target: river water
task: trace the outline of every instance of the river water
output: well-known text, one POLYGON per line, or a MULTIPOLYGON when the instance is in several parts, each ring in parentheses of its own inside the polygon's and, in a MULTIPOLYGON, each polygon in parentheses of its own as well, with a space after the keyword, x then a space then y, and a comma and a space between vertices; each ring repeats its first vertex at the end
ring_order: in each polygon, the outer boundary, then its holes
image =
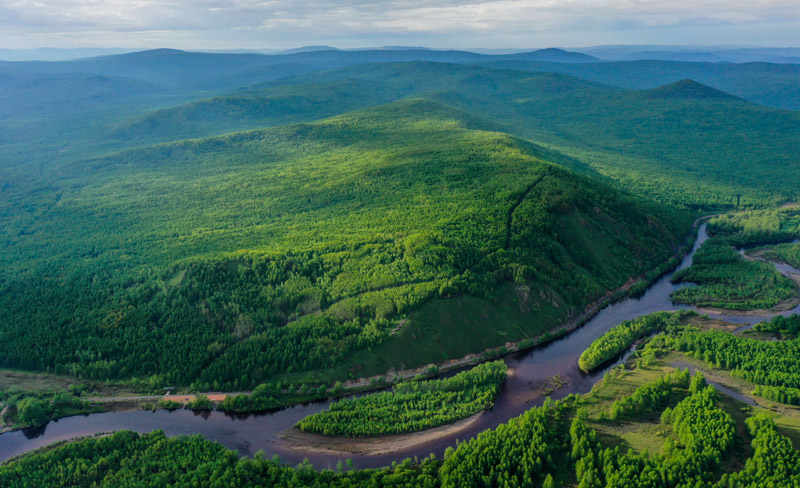
MULTIPOLYGON (((329 401, 294 406, 270 413, 242 415, 232 415, 221 412, 195 413, 187 410, 114 412, 71 417, 53 421, 41 427, 10 432, 0 435, 0 461, 55 442, 103 432, 130 430, 145 433, 159 428, 170 436, 185 434, 200 434, 244 455, 252 455, 261 449, 270 457, 277 454, 283 461, 295 465, 307 457, 317 469, 334 468, 339 461, 350 457, 358 468, 386 466, 409 457, 424 457, 432 453, 441 458, 446 448, 505 422, 532 407, 543 404, 542 384, 555 375, 560 375, 566 385, 550 394, 555 400, 573 393, 587 393, 605 372, 619 364, 623 359, 590 374, 581 373, 577 365, 578 357, 594 340, 621 322, 658 311, 688 308, 671 302, 668 295, 682 285, 672 285, 669 273, 658 280, 638 298, 630 298, 605 308, 579 328, 560 338, 531 350, 514 354, 505 358, 510 374, 493 406, 466 429, 457 433, 387 454, 375 455, 336 455, 301 452, 288 445, 278 435, 306 416, 327 409, 329 401)), ((767 316, 713 315, 709 316, 747 325, 766 320, 767 316)), ((707 237, 705 224, 700 227, 694 247, 677 268, 689 267, 695 252, 707 237)), ((779 314, 800 313, 800 307, 779 314)))

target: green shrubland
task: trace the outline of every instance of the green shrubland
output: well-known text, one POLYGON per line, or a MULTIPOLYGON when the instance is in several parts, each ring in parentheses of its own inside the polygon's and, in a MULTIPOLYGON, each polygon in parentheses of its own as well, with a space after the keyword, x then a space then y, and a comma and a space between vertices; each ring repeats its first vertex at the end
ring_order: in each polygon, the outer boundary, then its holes
POLYGON ((30 426, 40 426, 51 420, 73 415, 103 411, 103 407, 81 397, 86 389, 77 387, 69 390, 44 390, 33 392, 20 390, 13 388, 6 390, 0 390, 0 403, 7 407, 1 420, 10 425, 21 427, 30 426))

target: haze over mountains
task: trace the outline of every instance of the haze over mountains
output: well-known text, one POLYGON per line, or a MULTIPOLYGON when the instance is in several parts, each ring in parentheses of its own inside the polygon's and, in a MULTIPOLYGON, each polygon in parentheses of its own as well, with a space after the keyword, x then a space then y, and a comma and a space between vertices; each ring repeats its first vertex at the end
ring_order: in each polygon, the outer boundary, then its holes
MULTIPOLYGON (((608 45, 574 48, 561 48, 567 51, 590 55, 598 59, 610 61, 639 60, 661 60, 703 62, 720 62, 743 63, 749 62, 788 63, 800 64, 800 48, 715 46, 636 45, 608 45)), ((63 61, 89 57, 127 53, 148 50, 143 48, 34 48, 32 49, 0 49, 0 60, 9 61, 63 61)), ((258 53, 271 55, 292 54, 307 52, 333 50, 355 51, 376 50, 436 50, 443 51, 459 49, 431 49, 420 46, 394 46, 366 47, 345 49, 324 45, 318 45, 286 49, 249 49, 207 50, 203 52, 232 53, 258 53)), ((460 49, 460 50, 479 54, 494 55, 512 54, 536 51, 540 49, 499 48, 460 49)))
MULTIPOLYGON (((554 49, 502 55, 483 55, 469 52, 416 49, 302 51, 284 55, 200 53, 163 49, 60 62, 0 62, 0 112, 7 168, 21 165, 56 164, 68 161, 71 154, 99 155, 106 151, 188 137, 203 137, 233 131, 308 121, 411 97, 424 97, 472 112, 498 129, 548 144, 584 162, 579 165, 626 181, 647 174, 659 181, 682 171, 692 171, 713 186, 762 198, 784 199, 783 186, 771 186, 768 198, 746 175, 732 168, 758 167, 763 160, 765 171, 789 157, 797 112, 764 108, 800 109, 800 66, 791 64, 654 61, 601 61, 583 54, 554 49), (736 133, 747 133, 751 143, 743 147, 728 140, 733 127, 705 125, 709 118, 740 125, 736 133), (699 140, 677 152, 665 151, 664 141, 674 136, 673 144, 696 134, 699 140), (770 135, 780 130, 786 138, 787 150, 767 150, 775 156, 755 159, 767 146, 784 147, 770 135), (675 158, 682 160, 668 177, 656 170, 675 158), (614 153, 612 166, 601 162, 614 153), (64 121, 57 130, 52 120, 64 121), (641 157, 655 166, 642 165, 641 157), (752 125, 752 116, 762 121, 752 125), (694 126, 704 130, 686 131, 694 126)), ((709 205, 708 195, 692 205, 709 205)), ((789 192, 795 178, 785 180, 789 192)), ((714 204, 731 198, 720 195, 714 204)), ((637 183, 640 192, 649 190, 637 183)))
MULTIPOLYGON (((677 266, 703 215, 734 212, 744 223, 720 217, 708 225, 750 241, 795 235, 800 187, 800 49, 652 45, 530 50, 444 50, 399 46, 363 50, 310 46, 279 52, 193 52, 160 48, 129 52, 48 50, 0 55, 49 58, 0 63, 0 367, 108 384, 119 383, 140 391, 253 392, 251 397, 231 397, 232 411, 264 410, 386 384, 399 372, 437 374, 436 364, 464 365, 540 344, 578 326, 607 304, 651 289, 663 294, 652 306, 673 311, 664 274, 677 266)), ((551 470, 563 487, 602 467, 607 480, 641 468, 663 481, 684 470, 696 486, 728 486, 728 473, 766 454, 748 452, 744 421, 750 410, 730 407, 739 437, 708 435, 732 445, 702 464, 693 449, 696 436, 681 426, 681 416, 712 412, 711 420, 723 418, 704 382, 681 373, 675 391, 704 407, 674 407, 641 419, 661 454, 601 452, 596 438, 580 440, 585 415, 566 402, 529 411, 549 437, 522 440, 519 419, 464 444, 449 462, 425 461, 429 486, 469 486, 474 463, 456 461, 470 448, 498 481, 519 466, 505 457, 523 457, 532 466, 517 486, 555 486, 551 470), (613 458, 632 463, 624 471, 599 460, 613 458), (503 463, 486 461, 485 451, 504 457, 503 463), (550 445, 552 455, 529 454, 550 445), (512 439, 511 444, 495 444, 491 437, 512 439)), ((778 302, 797 291, 793 282, 765 263, 750 263, 735 250, 731 239, 699 252, 706 288, 740 306, 748 299, 747 270, 759 268, 757 287, 783 286, 778 302)), ((663 315, 624 326, 640 329, 593 359, 593 369, 661 327, 675 334, 697 317, 663 315)), ((543 366, 546 381, 521 379, 527 394, 544 396, 563 386, 560 367, 567 367, 582 386, 588 378, 558 357, 543 366)), ((635 374, 664 374, 651 365, 678 346, 655 341, 660 350, 643 358, 635 374)), ((655 380, 665 399, 673 394, 670 381, 655 380)), ((341 467, 320 476, 363 476, 341 467)), ((599 413, 601 425, 616 429, 615 418, 599 413)), ((580 486, 603 486, 591 473, 580 486)), ((617 367, 607 378, 629 382, 617 367)), ((50 476, 22 469, 13 476, 50 476)), ((635 318, 647 307, 636 308, 623 312, 635 318)), ((529 400, 504 399, 527 409, 529 400)), ((61 415, 44 409, 36 419, 61 415)), ((109 463, 98 457, 98 473, 109 463)))

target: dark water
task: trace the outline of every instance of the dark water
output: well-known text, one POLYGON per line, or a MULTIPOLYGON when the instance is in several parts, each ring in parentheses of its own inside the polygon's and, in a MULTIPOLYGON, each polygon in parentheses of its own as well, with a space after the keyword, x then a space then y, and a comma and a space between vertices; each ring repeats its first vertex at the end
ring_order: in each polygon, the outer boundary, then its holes
MULTIPOLYGON (((559 375, 567 384, 550 395, 555 399, 574 393, 586 393, 608 370, 620 363, 622 359, 602 370, 586 375, 577 366, 578 357, 596 338, 623 321, 661 310, 675 310, 686 307, 673 304, 668 297, 679 285, 670 284, 671 273, 656 281, 640 298, 628 299, 605 308, 580 328, 546 345, 506 357, 510 375, 492 407, 467 429, 453 435, 383 455, 358 455, 338 456, 297 452, 277 436, 306 416, 327 408, 329 402, 293 406, 273 413, 232 416, 219 412, 194 413, 188 410, 164 411, 138 411, 94 414, 60 419, 38 428, 0 434, 0 462, 18 454, 59 441, 102 432, 125 430, 144 432, 160 429, 170 436, 184 434, 200 434, 244 455, 252 455, 261 449, 270 457, 276 454, 289 464, 297 464, 307 457, 317 469, 335 467, 338 461, 350 458, 361 468, 385 466, 409 457, 424 457, 431 453, 440 458, 447 447, 500 424, 545 401, 540 386, 554 375, 559 375)), ((711 315, 744 324, 753 324, 768 318, 761 316, 711 315)), ((705 224, 700 228, 697 243, 678 268, 689 267, 695 251, 707 237, 705 224)), ((799 308, 782 314, 798 313, 799 308)))
MULTIPOLYGON (((728 396, 733 398, 747 405, 756 406, 758 405, 755 400, 737 391, 731 389, 713 381, 706 377, 706 383, 714 387, 714 388, 728 396)), ((682 362, 678 361, 670 364, 674 367, 677 367, 683 369, 688 369, 691 374, 695 374, 697 369, 695 366, 682 362)))

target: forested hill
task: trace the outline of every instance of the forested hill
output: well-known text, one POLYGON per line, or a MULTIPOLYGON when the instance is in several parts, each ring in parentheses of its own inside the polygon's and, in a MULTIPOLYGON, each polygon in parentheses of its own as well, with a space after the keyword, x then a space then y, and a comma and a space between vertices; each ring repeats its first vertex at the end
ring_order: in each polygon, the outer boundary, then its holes
MULTIPOLYGON (((4 264, 0 294, 0 365, 54 371, 95 378, 149 377, 151 386, 192 383, 199 388, 244 389, 282 374, 336 366, 358 351, 407 339, 403 334, 390 335, 395 319, 435 302, 444 307, 461 307, 466 296, 492 305, 514 300, 516 324, 484 322, 485 334, 466 329, 449 335, 449 341, 480 349, 524 337, 566 321, 608 291, 666 260, 686 237, 692 217, 595 182, 540 158, 554 153, 508 135, 483 129, 491 127, 471 114, 428 100, 408 100, 315 122, 163 144, 62 166, 47 190, 32 196, 6 195, 1 251, 4 264)), ((410 327, 435 329, 443 325, 418 319, 410 327)))
POLYGON ((633 191, 672 205, 705 209, 731 208, 738 201, 747 206, 763 206, 796 199, 800 185, 800 166, 795 150, 800 144, 800 113, 759 106, 689 79, 651 90, 622 90, 559 74, 490 69, 454 64, 416 62, 360 65, 258 85, 231 94, 160 111, 122 123, 109 134, 109 139, 149 141, 178 136, 203 136, 279 123, 284 117, 294 121, 310 120, 317 113, 326 114, 409 97, 423 97, 453 106, 492 122, 494 128, 549 146, 574 158, 570 166, 579 171, 599 173, 633 191))
POLYGON ((568 63, 514 60, 492 60, 479 64, 486 67, 543 72, 555 72, 618 87, 630 89, 649 89, 687 79, 691 79, 748 100, 771 107, 800 110, 800 65, 758 62, 736 63, 689 62, 658 60, 622 61, 595 63, 568 63))

